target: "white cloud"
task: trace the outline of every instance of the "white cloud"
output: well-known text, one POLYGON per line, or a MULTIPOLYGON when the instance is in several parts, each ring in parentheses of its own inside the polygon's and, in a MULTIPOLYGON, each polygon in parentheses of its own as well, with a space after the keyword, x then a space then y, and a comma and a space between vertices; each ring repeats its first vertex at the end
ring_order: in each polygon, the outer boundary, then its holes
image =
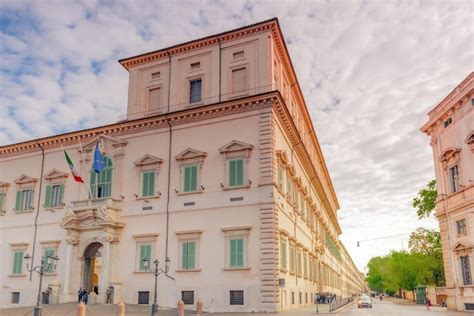
POLYGON ((341 206, 339 213, 343 233, 341 237, 361 269, 371 256, 385 253, 391 248, 400 248, 403 237, 363 243, 358 249, 355 241, 409 232, 419 225, 438 226, 435 220, 418 221, 409 203, 418 189, 434 176, 429 139, 418 130, 427 118, 426 113, 473 69, 473 33, 471 23, 472 2, 468 1, 218 1, 191 2, 163 1, 119 1, 109 3, 91 0, 73 2, 12 0, 0 2, 0 15, 6 18, 0 30, 0 111, 0 145, 48 135, 115 122, 126 110, 128 73, 117 63, 117 59, 153 50, 273 17, 278 17, 312 117, 341 206))

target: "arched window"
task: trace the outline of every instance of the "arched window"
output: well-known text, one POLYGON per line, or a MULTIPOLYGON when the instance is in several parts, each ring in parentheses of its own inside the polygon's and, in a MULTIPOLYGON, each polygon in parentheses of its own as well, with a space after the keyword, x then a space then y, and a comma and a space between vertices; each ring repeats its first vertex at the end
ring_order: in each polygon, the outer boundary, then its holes
POLYGON ((112 188, 112 173, 113 167, 112 160, 104 155, 105 167, 100 173, 96 173, 93 169, 90 172, 90 187, 93 198, 102 198, 111 196, 112 188))

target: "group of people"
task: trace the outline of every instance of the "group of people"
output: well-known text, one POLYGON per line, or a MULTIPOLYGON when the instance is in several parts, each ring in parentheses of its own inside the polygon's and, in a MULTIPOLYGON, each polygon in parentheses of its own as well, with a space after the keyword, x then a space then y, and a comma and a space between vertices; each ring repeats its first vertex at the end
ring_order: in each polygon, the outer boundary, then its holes
POLYGON ((331 303, 336 300, 337 296, 335 294, 327 293, 316 293, 314 299, 315 303, 320 304, 327 304, 331 303))
POLYGON ((88 304, 88 293, 87 289, 81 287, 78 292, 78 303, 82 302, 81 301, 85 304, 88 304))

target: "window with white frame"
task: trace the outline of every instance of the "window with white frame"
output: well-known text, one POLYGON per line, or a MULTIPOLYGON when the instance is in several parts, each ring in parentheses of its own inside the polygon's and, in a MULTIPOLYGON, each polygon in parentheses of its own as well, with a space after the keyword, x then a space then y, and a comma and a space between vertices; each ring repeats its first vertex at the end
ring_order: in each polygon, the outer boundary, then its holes
POLYGON ((44 203, 45 208, 59 207, 63 205, 64 185, 62 184, 53 184, 51 185, 47 185, 46 187, 45 200, 45 205, 44 203))
POLYGON ((248 268, 248 244, 251 227, 240 227, 236 228, 224 228, 221 230, 225 233, 226 247, 226 269, 244 269, 248 268))
POLYGON ((295 269, 296 253, 295 244, 292 242, 290 242, 289 253, 289 269, 290 273, 295 273, 295 269))
POLYGON ((219 147, 219 152, 224 155, 226 173, 223 188, 226 189, 247 187, 251 184, 248 178, 248 165, 253 145, 240 141, 234 140, 229 143, 220 148, 219 147))
POLYGON ((303 272, 302 265, 302 251, 298 246, 297 255, 297 275, 300 276, 301 276, 303 272))
POLYGON ((16 194, 16 196, 15 211, 19 212, 21 211, 32 210, 33 208, 33 197, 34 189, 32 188, 26 188, 22 189, 19 189, 16 194))
POLYGON ((135 268, 135 272, 150 272, 152 267, 153 262, 155 259, 156 255, 155 251, 157 238, 158 238, 159 234, 155 233, 150 233, 146 234, 140 234, 132 235, 136 243, 135 268), (147 263, 144 262, 147 261, 147 263))
POLYGON ((458 191, 459 189, 459 172, 458 167, 456 164, 448 169, 449 180, 450 182, 451 192, 454 193, 458 191))
POLYGON ((201 171, 205 157, 207 156, 207 153, 191 148, 187 148, 182 152, 175 157, 180 163, 180 169, 181 175, 180 186, 181 186, 180 193, 190 193, 201 192, 204 188, 201 182, 201 171))
POLYGON ((202 98, 202 79, 200 78, 198 79, 193 79, 189 81, 190 92, 189 95, 189 103, 194 103, 201 102, 202 98))
POLYGON ((278 187, 281 192, 284 192, 284 187, 285 172, 283 166, 280 164, 278 164, 277 175, 278 173, 278 187))
POLYGON ((6 212, 5 211, 5 204, 6 196, 6 192, 0 191, 0 213, 6 212))
POLYGON ((26 253, 28 247, 28 243, 12 243, 14 244, 10 244, 12 253, 11 262, 12 266, 11 271, 11 276, 25 276, 24 269, 24 257, 26 253))
POLYGON ((140 198, 148 198, 160 196, 157 190, 157 180, 159 171, 164 160, 150 154, 146 154, 134 162, 135 166, 139 168, 140 173, 139 174, 140 182, 139 187, 141 192, 135 196, 140 196, 140 198))
POLYGON ((40 242, 42 250, 42 257, 46 265, 46 271, 44 271, 48 274, 52 274, 55 273, 56 268, 55 263, 51 264, 47 264, 48 262, 48 257, 55 257, 57 254, 60 242, 60 240, 49 240, 47 241, 42 241, 40 242))
POLYGON ((202 231, 197 230, 193 231, 186 231, 176 232, 178 240, 179 251, 178 266, 178 271, 200 271, 199 266, 199 250, 200 238, 202 231))

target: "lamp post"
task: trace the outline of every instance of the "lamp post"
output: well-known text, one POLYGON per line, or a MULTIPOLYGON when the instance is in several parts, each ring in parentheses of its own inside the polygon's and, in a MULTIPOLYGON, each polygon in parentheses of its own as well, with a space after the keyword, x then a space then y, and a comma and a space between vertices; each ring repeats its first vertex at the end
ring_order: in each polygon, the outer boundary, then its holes
MULTIPOLYGON (((160 268, 159 267, 159 263, 158 259, 153 260, 154 268, 152 271, 155 277, 154 290, 154 300, 152 306, 151 316, 157 316, 158 314, 158 306, 159 308, 157 301, 157 276, 163 273, 167 274, 169 270, 170 263, 170 259, 167 257, 165 260, 165 268, 164 270, 160 268)), ((143 260, 143 262, 145 270, 149 270, 150 259, 145 257, 143 260)))
POLYGON ((44 256, 41 260, 41 264, 42 265, 33 267, 30 270, 30 263, 31 257, 28 253, 24 258, 25 260, 26 268, 28 272, 32 272, 35 271, 40 274, 40 280, 39 285, 36 305, 34 309, 34 316, 41 316, 42 310, 40 303, 41 297, 42 279, 44 272, 48 271, 51 266, 53 266, 55 271, 57 262, 60 258, 56 256, 47 256, 45 261, 44 256))

